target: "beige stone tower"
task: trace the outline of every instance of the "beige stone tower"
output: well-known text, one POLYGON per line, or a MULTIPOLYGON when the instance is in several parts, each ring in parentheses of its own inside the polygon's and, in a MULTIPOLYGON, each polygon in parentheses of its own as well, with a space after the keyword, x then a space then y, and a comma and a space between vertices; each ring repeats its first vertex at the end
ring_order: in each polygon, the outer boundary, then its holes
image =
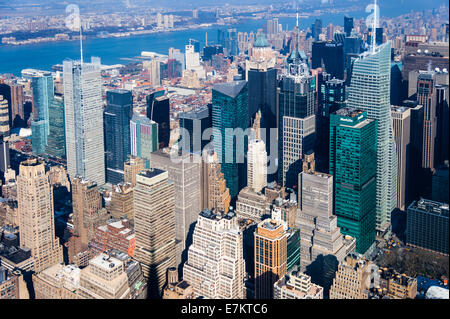
POLYGON ((232 212, 225 214, 207 210, 203 210, 199 215, 193 234, 193 242, 188 251, 188 258, 183 268, 183 279, 193 286, 195 297, 202 296, 207 299, 244 299, 245 262, 243 256, 243 233, 239 229, 236 215, 232 212), (213 254, 210 249, 214 250, 213 254))
POLYGON ((221 166, 218 160, 216 153, 208 154, 205 153, 203 158, 202 187, 202 205, 204 209, 223 211, 223 212, 228 213, 230 203, 231 199, 229 190, 226 186, 226 182, 224 175, 221 171, 221 166))
POLYGON ((110 212, 113 218, 119 219, 125 216, 128 220, 133 221, 134 219, 133 196, 133 188, 131 183, 121 183, 117 185, 114 185, 111 194, 111 203, 110 212))
POLYGON ((364 258, 363 256, 355 253, 351 253, 346 257, 344 261, 340 263, 330 290, 330 299, 367 299, 370 287, 372 263, 364 258))
POLYGON ((106 221, 109 217, 106 210, 102 206, 102 197, 98 190, 96 182, 86 180, 76 176, 72 181, 73 224, 74 224, 73 236, 69 239, 68 248, 69 262, 74 263, 80 267, 87 265, 91 256, 88 249, 88 243, 94 238, 95 228, 106 223, 106 221))
POLYGON ((267 219, 260 222, 254 234, 254 238, 255 248, 254 252, 255 268, 255 299, 272 299, 275 282, 285 275, 287 271, 287 239, 288 235, 285 231, 281 222, 271 219, 267 219))
POLYGON ((130 183, 134 187, 136 184, 136 176, 140 171, 144 169, 144 163, 143 159, 135 156, 130 156, 128 161, 124 163, 124 182, 126 183, 130 183))
POLYGON ((167 269, 176 266, 175 245, 176 245, 175 220, 174 184, 168 180, 168 172, 156 168, 141 171, 136 178, 136 186, 134 190, 135 259, 141 263, 144 276, 148 281, 149 289, 149 296, 152 298, 160 298, 162 294, 162 288, 166 281, 167 269))
POLYGON ((31 249, 32 256, 34 259, 34 271, 37 273, 57 263, 63 262, 63 256, 62 247, 55 236, 53 197, 53 191, 46 174, 43 162, 36 159, 29 159, 20 164, 19 174, 17 177, 17 189, 19 216, 20 244, 31 249))
POLYGON ((8 102, 4 96, 0 95, 0 135, 9 135, 10 128, 9 123, 9 117, 8 102))
POLYGON ((73 212, 74 234, 80 237, 83 244, 87 244, 92 238, 95 227, 92 222, 95 218, 95 217, 102 208, 102 199, 95 182, 85 180, 79 177, 75 177, 72 181, 72 194, 73 212))

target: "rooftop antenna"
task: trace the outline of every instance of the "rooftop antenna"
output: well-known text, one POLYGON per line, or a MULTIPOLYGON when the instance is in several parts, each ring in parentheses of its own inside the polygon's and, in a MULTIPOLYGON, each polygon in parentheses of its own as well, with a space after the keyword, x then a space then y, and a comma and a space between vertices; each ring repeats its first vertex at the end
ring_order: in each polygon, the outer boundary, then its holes
POLYGON ((299 15, 297 11, 296 16, 296 25, 298 29, 299 26, 299 15))
POLYGON ((207 32, 205 32, 205 46, 208 46, 208 41, 207 32))
POLYGON ((81 15, 79 15, 79 19, 80 33, 80 46, 81 66, 83 63, 83 53, 82 36, 82 30, 81 15))
POLYGON ((376 35, 377 17, 377 13, 378 15, 377 8, 377 0, 374 0, 374 15, 372 31, 372 50, 373 54, 375 52, 376 42, 376 35))

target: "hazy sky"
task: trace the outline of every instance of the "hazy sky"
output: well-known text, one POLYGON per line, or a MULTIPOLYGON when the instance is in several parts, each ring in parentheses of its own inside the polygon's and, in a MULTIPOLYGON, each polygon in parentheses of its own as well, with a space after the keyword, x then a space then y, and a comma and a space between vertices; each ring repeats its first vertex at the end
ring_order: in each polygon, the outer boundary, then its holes
MULTIPOLYGON (((264 4, 287 3, 291 4, 297 2, 300 12, 303 4, 310 4, 330 6, 330 2, 334 5, 341 7, 347 5, 357 4, 363 6, 374 1, 372 0, 277 0, 226 0, 222 1, 208 0, 0 0, 0 7, 16 7, 26 5, 41 4, 57 8, 64 7, 71 3, 79 4, 82 7, 86 6, 93 7, 101 7, 107 3, 110 9, 112 3, 117 8, 125 7, 127 1, 133 6, 139 6, 144 5, 158 8, 159 7, 173 8, 175 10, 191 9, 200 6, 208 6, 212 4, 218 3, 233 5, 260 4, 264 4)), ((436 8, 444 4, 448 6, 448 0, 378 0, 380 7, 387 15, 391 16, 398 11, 400 14, 412 10, 417 11, 426 10, 432 8, 436 8)))

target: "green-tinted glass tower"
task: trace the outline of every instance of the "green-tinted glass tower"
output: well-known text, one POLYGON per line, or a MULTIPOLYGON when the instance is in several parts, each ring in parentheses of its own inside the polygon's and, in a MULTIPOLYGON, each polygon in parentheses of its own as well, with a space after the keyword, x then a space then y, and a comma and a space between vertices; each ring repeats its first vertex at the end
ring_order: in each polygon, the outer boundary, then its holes
POLYGON ((232 134, 233 130, 240 129, 245 132, 248 127, 248 90, 246 81, 235 81, 233 82, 217 84, 212 91, 212 110, 213 142, 214 148, 217 153, 221 165, 221 169, 223 173, 232 198, 235 198, 241 189, 245 186, 247 181, 246 166, 243 155, 247 153, 247 146, 248 140, 247 136, 240 137, 232 134))
POLYGON ((144 159, 146 169, 151 167, 149 162, 151 153, 156 151, 159 149, 158 140, 158 124, 154 121, 148 119, 145 115, 137 114, 133 114, 130 124, 131 150, 131 155, 139 157, 144 159))
POLYGON ((66 158, 65 135, 65 124, 64 103, 63 96, 55 94, 52 102, 49 107, 49 134, 47 140, 46 153, 49 155, 60 158, 66 158))
POLYGON ((349 108, 343 108, 330 115, 330 172, 334 177, 334 184, 335 193, 334 202, 335 214, 338 218, 337 222, 342 233, 356 238, 356 252, 364 254, 375 240, 376 232, 376 184, 377 162, 377 121, 367 118, 367 112, 349 108))
POLYGON ((33 111, 34 115, 31 123, 32 135, 32 144, 33 154, 38 155, 45 153, 46 146, 49 133, 49 109, 53 99, 54 93, 53 75, 49 72, 37 72, 32 78, 31 85, 33 100, 33 111))

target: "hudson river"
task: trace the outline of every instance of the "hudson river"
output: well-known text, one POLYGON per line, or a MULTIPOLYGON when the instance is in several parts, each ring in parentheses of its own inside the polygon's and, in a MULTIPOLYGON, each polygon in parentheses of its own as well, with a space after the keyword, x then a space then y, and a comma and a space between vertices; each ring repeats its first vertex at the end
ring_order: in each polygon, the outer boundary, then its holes
MULTIPOLYGON (((167 54, 170 47, 181 49, 184 53, 184 47, 191 38, 199 40, 201 48, 205 43, 205 33, 208 32, 208 43, 217 43, 217 29, 236 28, 238 32, 255 32, 265 24, 266 20, 249 20, 236 25, 226 26, 215 26, 198 29, 169 32, 163 32, 136 36, 116 38, 90 38, 83 41, 84 58, 87 62, 91 56, 97 56, 101 58, 102 64, 128 64, 127 58, 132 58, 140 55, 142 51, 150 51, 162 54, 167 54)), ((0 45, 0 73, 11 73, 15 75, 20 75, 21 70, 27 68, 33 68, 45 70, 50 70, 52 65, 61 63, 65 58, 79 59, 79 41, 59 41, 15 46, 7 45, 0 45)), ((403 5, 405 0, 401 0, 388 10, 383 10, 387 5, 382 5, 382 14, 393 17, 408 11, 403 5)), ((327 14, 321 17, 324 28, 330 23, 334 25, 343 25, 344 14, 327 14)), ((287 25, 290 30, 294 27, 296 22, 296 18, 280 18, 279 22, 285 30, 287 25)), ((309 28, 316 18, 312 16, 308 18, 300 18, 300 29, 309 28)), ((348 12, 352 17, 359 18, 367 16, 366 12, 348 12)), ((418 7, 425 6, 420 0, 411 0, 418 7), (422 3, 418 6, 417 2, 422 3)), ((442 0, 429 0, 437 8, 442 0)))

